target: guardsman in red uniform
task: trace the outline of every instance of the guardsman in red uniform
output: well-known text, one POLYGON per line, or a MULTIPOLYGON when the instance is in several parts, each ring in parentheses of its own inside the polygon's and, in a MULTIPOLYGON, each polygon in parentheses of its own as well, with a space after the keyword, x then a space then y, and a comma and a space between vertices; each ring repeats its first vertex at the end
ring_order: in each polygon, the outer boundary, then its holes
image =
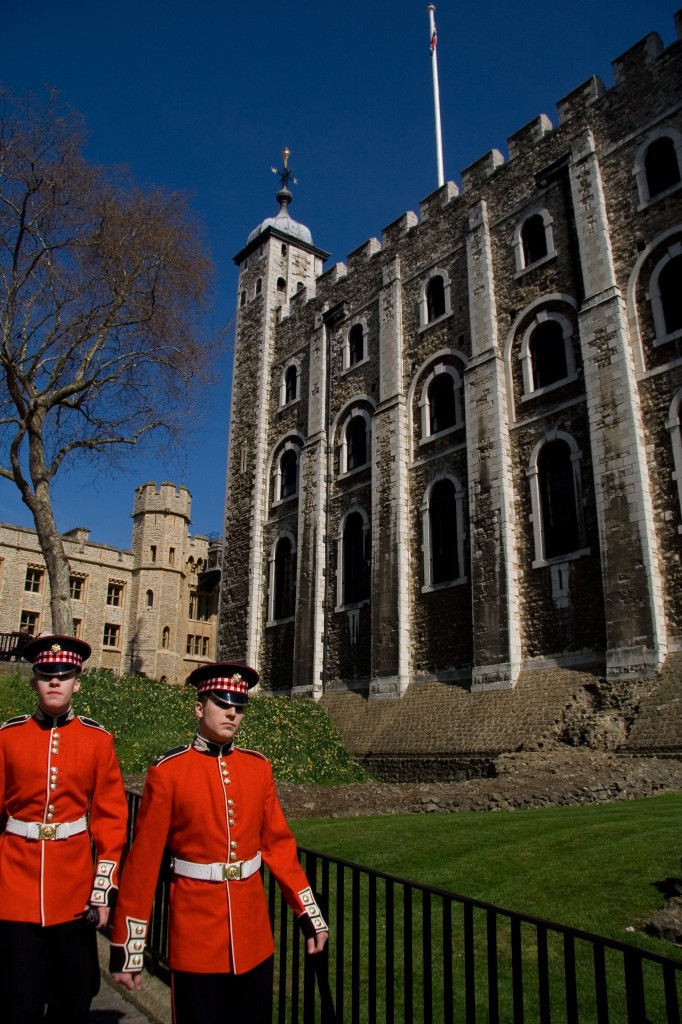
POLYGON ((256 671, 246 666, 223 663, 200 666, 187 679, 198 688, 196 710, 199 731, 191 744, 169 751, 149 769, 137 821, 137 831, 125 868, 114 922, 110 965, 114 978, 130 989, 140 987, 144 945, 156 883, 165 846, 169 846, 174 860, 170 896, 169 947, 174 1024, 258 1024, 271 1021, 274 947, 266 899, 259 868, 263 861, 276 878, 307 939, 308 953, 321 952, 328 937, 327 927, 297 856, 297 845, 278 800, 271 765, 262 754, 237 747, 234 742, 247 703, 248 691, 259 679, 256 671))
POLYGON ((81 665, 90 656, 90 645, 71 637, 45 635, 26 644, 22 655, 33 664, 32 686, 40 704, 34 715, 13 718, 0 727, 0 819, 5 824, 0 841, 0 1017, 5 1024, 80 1024, 87 1020, 90 1003, 99 986, 95 928, 105 926, 118 884, 118 873, 127 830, 127 803, 120 768, 114 752, 112 736, 94 720, 76 716, 71 707, 72 694, 79 690, 81 665), (97 852, 97 865, 93 865, 92 842, 97 852))

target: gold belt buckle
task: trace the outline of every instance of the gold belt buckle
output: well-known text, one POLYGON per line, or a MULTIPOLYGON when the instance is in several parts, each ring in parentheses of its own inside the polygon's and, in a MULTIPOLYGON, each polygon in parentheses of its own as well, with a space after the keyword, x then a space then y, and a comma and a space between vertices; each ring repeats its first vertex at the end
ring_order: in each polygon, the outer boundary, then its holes
POLYGON ((53 840, 56 836, 56 826, 52 824, 42 824, 39 828, 39 840, 53 840))
POLYGON ((242 876, 242 862, 239 863, 223 864, 223 880, 241 880, 242 876))

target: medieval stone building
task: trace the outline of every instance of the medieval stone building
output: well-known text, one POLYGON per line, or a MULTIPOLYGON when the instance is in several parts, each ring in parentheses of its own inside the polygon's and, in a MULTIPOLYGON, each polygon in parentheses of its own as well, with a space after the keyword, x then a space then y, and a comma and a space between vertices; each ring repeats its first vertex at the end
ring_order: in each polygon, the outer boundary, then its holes
MULTIPOLYGON (((102 667, 118 673, 134 672, 180 684, 197 665, 215 658, 220 545, 207 537, 189 534, 191 499, 188 489, 169 483, 147 483, 135 489, 132 546, 129 551, 90 541, 88 528, 76 527, 61 536, 70 565, 70 586, 75 635, 90 643, 93 652, 87 667, 102 667)), ((51 628, 50 593, 46 567, 35 530, 0 523, 0 632, 34 635, 51 628)))
POLYGON ((682 650, 682 170, 682 15, 677 16, 678 39, 665 49, 657 35, 649 35, 613 63, 614 83, 608 90, 596 76, 559 101, 556 126, 543 114, 509 138, 507 160, 495 149, 462 172, 461 189, 449 182, 365 244, 322 274, 326 253, 315 245, 308 229, 291 218, 286 157, 277 215, 261 222, 237 256, 239 282, 218 654, 257 665, 265 689, 314 695, 349 688, 377 697, 399 695, 414 681, 457 681, 475 690, 513 687, 522 669, 598 664, 610 678, 656 674, 670 652, 682 650))

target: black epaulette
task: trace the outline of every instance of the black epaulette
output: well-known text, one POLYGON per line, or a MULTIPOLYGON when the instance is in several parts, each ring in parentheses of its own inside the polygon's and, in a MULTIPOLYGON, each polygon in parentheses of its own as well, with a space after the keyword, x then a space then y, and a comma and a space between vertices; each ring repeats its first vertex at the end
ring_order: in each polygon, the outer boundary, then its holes
POLYGON ((250 754, 263 760, 268 761, 269 759, 262 753, 258 751, 247 748, 239 747, 235 747, 235 749, 242 753, 250 754))
POLYGON ((85 717, 81 716, 77 716, 80 722, 85 725, 89 727, 98 729, 104 732, 109 732, 102 725, 95 720, 85 717))
POLYGON ((183 753, 190 749, 190 744, 186 745, 182 745, 171 749, 163 754, 153 762, 152 766, 157 767, 166 761, 183 753))
POLYGON ((4 729, 8 727, 14 726, 25 723, 30 720, 30 715, 25 714, 11 718, 0 725, 0 729, 4 729))

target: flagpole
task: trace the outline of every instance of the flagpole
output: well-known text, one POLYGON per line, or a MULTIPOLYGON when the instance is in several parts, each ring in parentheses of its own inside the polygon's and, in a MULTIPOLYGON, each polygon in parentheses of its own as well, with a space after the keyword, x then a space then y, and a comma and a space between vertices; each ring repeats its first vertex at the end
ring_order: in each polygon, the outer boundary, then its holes
POLYGON ((431 51, 435 118, 437 165, 438 179, 438 187, 443 187, 444 181, 441 123, 437 58, 437 37, 435 21, 435 6, 431 3, 428 7, 429 17, 430 47, 431 51))

